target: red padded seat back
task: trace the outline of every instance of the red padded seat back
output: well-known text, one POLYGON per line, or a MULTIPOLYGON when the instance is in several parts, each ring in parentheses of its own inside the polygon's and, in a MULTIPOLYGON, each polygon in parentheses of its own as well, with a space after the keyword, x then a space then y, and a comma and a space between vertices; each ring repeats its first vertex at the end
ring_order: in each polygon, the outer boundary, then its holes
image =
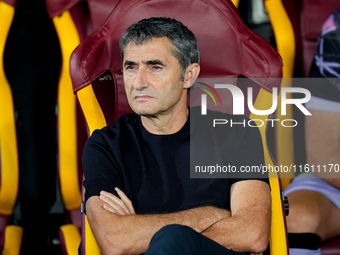
POLYGON ((201 53, 201 77, 236 77, 241 74, 251 78, 266 87, 268 77, 281 77, 281 68, 273 68, 277 62, 281 61, 279 57, 268 44, 260 37, 241 24, 240 17, 236 16, 236 12, 229 10, 235 6, 224 1, 196 0, 179 0, 175 1, 159 0, 148 1, 134 0, 130 1, 121 1, 110 15, 104 26, 86 39, 82 46, 76 49, 71 60, 71 76, 73 80, 75 92, 90 83, 101 75, 103 70, 108 70, 115 74, 121 73, 121 65, 118 41, 123 32, 132 24, 144 18, 155 16, 164 16, 174 18, 188 25, 198 39, 201 53), (79 73, 72 73, 73 67, 81 63, 81 69, 79 73), (263 52, 272 51, 263 57, 263 52), (183 10, 189 11, 183 16, 183 10), (91 45, 91 49, 86 47, 91 45))
MULTIPOLYGON (((122 66, 119 47, 119 39, 124 31, 132 24, 144 18, 159 16, 175 18, 185 24, 194 33, 198 40, 201 57, 201 70, 200 77, 229 77, 235 82, 237 77, 241 75, 248 77, 265 89, 271 91, 271 87, 279 84, 270 83, 270 78, 282 76, 281 59, 274 49, 261 37, 250 30, 244 25, 233 4, 229 1, 220 0, 216 1, 208 0, 132 0, 130 1, 120 1, 114 9, 102 27, 83 41, 72 54, 70 62, 70 72, 74 90, 76 92, 90 84, 108 71, 115 85, 113 89, 115 106, 112 112, 105 114, 105 118, 111 116, 117 117, 129 111, 125 94, 122 78, 122 66), (185 9, 185 15, 182 14, 185 9)), ((95 85, 93 90, 104 91, 95 85)), ((108 97, 106 90, 101 96, 108 97)), ((104 81, 103 76, 99 80, 104 81)), ((109 89, 109 85, 104 85, 109 89)))
POLYGON ((113 9, 120 0, 85 0, 87 1, 79 0, 45 0, 47 9, 50 17, 54 17, 60 15, 65 11, 70 11, 70 12, 79 32, 81 40, 85 39, 89 34, 93 32, 101 26, 105 21, 113 9))

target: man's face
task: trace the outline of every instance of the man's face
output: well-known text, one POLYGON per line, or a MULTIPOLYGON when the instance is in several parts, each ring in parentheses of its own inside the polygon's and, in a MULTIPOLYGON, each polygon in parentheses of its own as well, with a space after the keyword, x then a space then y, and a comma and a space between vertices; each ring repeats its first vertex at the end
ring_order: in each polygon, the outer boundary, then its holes
POLYGON ((175 114, 176 108, 186 106, 186 91, 183 87, 184 82, 180 82, 180 75, 181 69, 179 61, 172 54, 173 43, 166 37, 154 38, 140 45, 128 44, 125 49, 123 63, 123 73, 125 88, 129 104, 133 111, 140 115, 149 116, 157 116, 160 114, 175 114))

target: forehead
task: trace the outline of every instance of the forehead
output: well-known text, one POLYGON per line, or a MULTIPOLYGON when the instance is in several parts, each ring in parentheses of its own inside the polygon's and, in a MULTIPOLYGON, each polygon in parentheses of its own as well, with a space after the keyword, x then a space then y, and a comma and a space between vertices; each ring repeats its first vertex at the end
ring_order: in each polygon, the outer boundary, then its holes
POLYGON ((138 58, 150 58, 155 59, 162 58, 166 58, 173 55, 173 53, 172 55, 174 45, 173 44, 167 37, 163 37, 157 38, 154 37, 149 40, 141 43, 142 44, 137 44, 133 42, 128 43, 125 49, 124 54, 124 59, 129 59, 127 60, 138 58))

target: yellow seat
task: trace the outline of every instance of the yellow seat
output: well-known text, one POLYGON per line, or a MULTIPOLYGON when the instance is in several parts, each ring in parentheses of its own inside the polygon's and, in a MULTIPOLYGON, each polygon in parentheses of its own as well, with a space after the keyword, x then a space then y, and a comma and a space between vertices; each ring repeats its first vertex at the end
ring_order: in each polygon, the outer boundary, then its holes
POLYGON ((12 214, 16 203, 19 183, 19 174, 18 153, 16 132, 14 107, 11 89, 5 74, 3 64, 3 56, 5 45, 14 14, 14 7, 4 2, 0 1, 0 55, 1 59, 0 64, 0 171, 1 175, 0 192, 0 239, 5 242, 0 244, 4 254, 19 254, 22 238, 22 229, 18 226, 12 226, 8 225, 8 217, 12 214))

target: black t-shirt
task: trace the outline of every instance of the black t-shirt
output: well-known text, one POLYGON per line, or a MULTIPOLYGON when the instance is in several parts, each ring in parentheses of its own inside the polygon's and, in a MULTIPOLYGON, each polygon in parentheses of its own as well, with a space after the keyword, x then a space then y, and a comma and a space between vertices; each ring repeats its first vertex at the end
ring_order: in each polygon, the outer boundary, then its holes
MULTIPOLYGON (((127 114, 117 119, 116 124, 112 127, 107 127, 95 131, 86 143, 83 154, 83 165, 85 180, 83 184, 85 188, 85 200, 92 196, 97 196, 103 190, 116 194, 114 188, 119 187, 130 198, 137 213, 166 213, 184 210, 201 206, 209 205, 221 208, 230 209, 230 188, 233 183, 243 179, 229 178, 190 178, 190 121, 188 120, 181 130, 174 134, 168 135, 157 135, 149 133, 142 125, 140 116, 133 114, 127 114)), ((223 127, 225 131, 224 141, 220 142, 216 150, 234 165, 251 164, 264 165, 262 142, 258 128, 237 126, 232 127, 223 127)), ((217 114, 229 119, 233 118, 237 121, 241 121, 245 117, 237 117, 226 114, 217 114)), ((190 117, 199 113, 200 109, 193 107, 190 111, 190 117)), ((207 116, 206 123, 198 123, 205 126, 212 118, 207 116)), ((268 179, 262 178, 260 179, 268 183, 268 179)))

